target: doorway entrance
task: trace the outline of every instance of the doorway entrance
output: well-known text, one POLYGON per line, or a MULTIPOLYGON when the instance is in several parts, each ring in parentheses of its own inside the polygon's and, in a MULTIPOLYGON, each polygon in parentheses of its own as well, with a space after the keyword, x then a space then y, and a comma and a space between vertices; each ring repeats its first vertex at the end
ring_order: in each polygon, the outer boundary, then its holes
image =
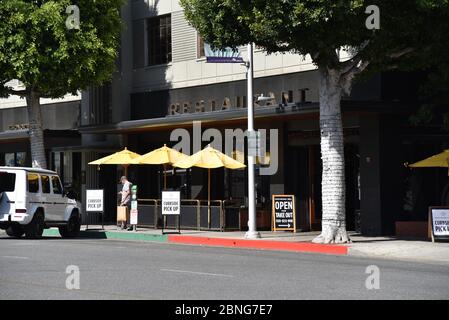
MULTIPOLYGON (((321 187, 322 173, 322 169, 320 149, 320 145, 310 145, 306 146, 288 146, 288 159, 286 164, 285 189, 288 194, 294 194, 296 197, 296 216, 298 229, 302 231, 321 231, 322 207, 321 187)), ((355 226, 356 213, 360 208, 359 177, 359 168, 358 147, 349 143, 345 148, 346 193, 346 221, 348 230, 354 230, 355 226)))

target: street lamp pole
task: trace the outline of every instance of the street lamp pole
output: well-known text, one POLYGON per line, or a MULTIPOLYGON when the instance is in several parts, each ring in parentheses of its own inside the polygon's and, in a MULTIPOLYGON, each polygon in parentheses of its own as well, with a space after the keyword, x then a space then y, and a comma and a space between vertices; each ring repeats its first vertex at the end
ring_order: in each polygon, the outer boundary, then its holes
MULTIPOLYGON (((255 161, 254 146, 252 146, 252 152, 248 149, 248 230, 245 235, 245 238, 250 239, 260 238, 260 234, 257 230, 256 225, 256 214, 255 191, 255 173, 254 169, 255 161)), ((253 44, 249 43, 247 49, 248 53, 247 72, 247 98, 248 138, 248 143, 254 143, 254 138, 256 133, 254 129, 254 111, 253 88, 253 76, 254 72, 253 63, 253 44)))

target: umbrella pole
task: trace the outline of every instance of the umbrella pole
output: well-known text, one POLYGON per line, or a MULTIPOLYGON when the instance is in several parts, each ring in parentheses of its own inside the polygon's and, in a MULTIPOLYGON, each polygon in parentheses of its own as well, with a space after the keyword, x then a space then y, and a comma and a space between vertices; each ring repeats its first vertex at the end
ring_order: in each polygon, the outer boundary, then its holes
POLYGON ((163 164, 164 176, 164 190, 168 189, 167 188, 167 184, 166 169, 166 164, 163 164))
POLYGON ((211 224, 211 218, 210 201, 210 185, 211 187, 210 178, 211 169, 208 169, 208 226, 210 230, 211 224))
POLYGON ((128 179, 128 165, 124 164, 126 165, 123 165, 124 169, 124 177, 125 175, 128 179))

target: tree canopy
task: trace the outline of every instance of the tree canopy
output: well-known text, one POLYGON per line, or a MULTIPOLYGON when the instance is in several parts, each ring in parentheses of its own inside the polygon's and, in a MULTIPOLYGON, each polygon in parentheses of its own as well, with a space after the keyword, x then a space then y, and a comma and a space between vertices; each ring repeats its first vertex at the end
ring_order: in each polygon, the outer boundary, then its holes
POLYGON ((98 85, 110 79, 115 68, 115 64, 119 42, 121 26, 120 11, 123 0, 103 0, 99 1, 83 0, 1 0, 0 8, 0 94, 22 94, 4 86, 6 81, 14 79, 20 80, 26 88, 33 89, 42 97, 58 98, 68 93, 74 93, 91 85, 98 85), (75 5, 79 8, 80 18, 79 28, 68 28, 66 22, 72 12, 67 12, 67 7, 75 5))
POLYGON ((284 52, 289 51, 305 55, 310 54, 316 64, 323 67, 340 68, 350 67, 339 63, 335 51, 340 49, 352 51, 353 56, 357 53, 357 63, 361 61, 368 62, 372 70, 379 70, 393 67, 412 67, 429 65, 437 56, 434 50, 444 51, 448 49, 447 36, 449 29, 449 0, 340 0, 336 1, 320 0, 215 0, 211 1, 193 0, 181 0, 187 18, 209 44, 215 47, 238 46, 252 42, 270 52, 284 52), (378 6, 380 13, 380 28, 372 30, 366 27, 366 21, 371 15, 367 8, 372 5, 378 6), (409 53, 399 66, 396 57, 409 53))

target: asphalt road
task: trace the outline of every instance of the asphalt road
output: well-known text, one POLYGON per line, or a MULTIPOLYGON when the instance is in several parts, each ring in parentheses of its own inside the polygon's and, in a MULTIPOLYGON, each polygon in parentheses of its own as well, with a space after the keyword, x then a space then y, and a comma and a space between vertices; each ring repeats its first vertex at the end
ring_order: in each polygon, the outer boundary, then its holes
POLYGON ((335 256, 194 246, 140 242, 132 242, 108 240, 65 240, 57 238, 48 238, 40 240, 11 239, 0 233, 0 299, 203 299, 369 299, 449 299, 449 266, 335 256), (367 278, 366 267, 375 264, 380 270, 380 289, 367 290, 365 284, 367 278), (66 288, 67 277, 73 276, 65 272, 70 264, 79 267, 80 289, 70 290, 66 288))

